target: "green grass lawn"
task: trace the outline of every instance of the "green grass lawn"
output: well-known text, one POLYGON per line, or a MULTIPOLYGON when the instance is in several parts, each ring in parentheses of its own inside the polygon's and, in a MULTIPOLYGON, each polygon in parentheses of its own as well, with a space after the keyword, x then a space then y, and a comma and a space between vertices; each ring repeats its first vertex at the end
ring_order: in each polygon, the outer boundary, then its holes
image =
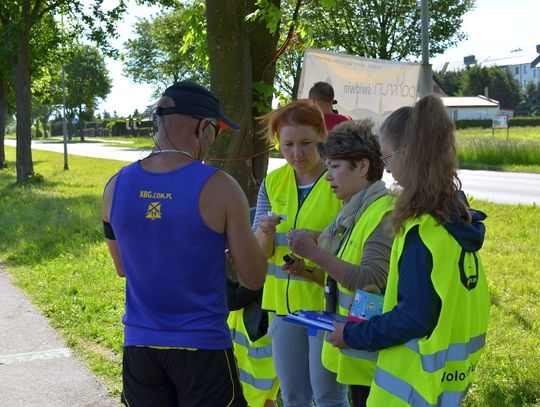
MULTIPOLYGON (((121 388, 122 317, 124 300, 124 282, 116 275, 103 240, 101 228, 101 194, 106 181, 125 163, 74 156, 70 157, 70 171, 63 171, 63 154, 33 150, 35 171, 43 176, 43 181, 22 187, 15 187, 14 148, 6 147, 9 168, 0 172, 0 256, 16 284, 24 290, 75 351, 102 381, 113 395, 118 396, 121 388)), ((468 406, 540 406, 540 275, 539 266, 540 207, 504 205, 473 201, 472 205, 488 213, 486 242, 483 251, 483 258, 491 290, 492 306, 487 349, 477 370, 477 379, 464 404, 468 406)))
POLYGON ((507 171, 527 172, 540 173, 540 128, 534 127, 518 127, 509 129, 508 136, 505 129, 496 129, 494 134, 491 129, 466 129, 457 131, 458 149, 458 157, 461 168, 507 171))
POLYGON ((457 131, 457 137, 467 139, 467 138, 504 139, 522 141, 533 141, 540 142, 540 128, 536 127, 512 127, 508 129, 496 129, 493 131, 492 129, 472 128, 462 129, 457 131))

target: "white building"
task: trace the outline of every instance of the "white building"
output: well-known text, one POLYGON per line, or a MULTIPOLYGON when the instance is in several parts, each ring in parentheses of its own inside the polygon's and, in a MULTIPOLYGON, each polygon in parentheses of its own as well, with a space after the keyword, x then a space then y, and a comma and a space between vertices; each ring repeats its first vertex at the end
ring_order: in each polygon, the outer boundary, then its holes
POLYGON ((525 88, 528 82, 532 82, 538 85, 540 82, 540 44, 536 46, 536 52, 526 51, 513 51, 506 54, 495 57, 483 57, 476 58, 474 55, 466 56, 462 62, 448 62, 441 66, 437 67, 434 66, 434 70, 445 71, 455 71, 464 69, 467 65, 476 64, 487 67, 494 66, 504 67, 508 69, 516 80, 517 80, 522 88, 525 88))
POLYGON ((475 120, 492 119, 501 114, 500 106, 498 101, 480 95, 475 97, 441 97, 450 117, 455 121, 458 120, 475 120))

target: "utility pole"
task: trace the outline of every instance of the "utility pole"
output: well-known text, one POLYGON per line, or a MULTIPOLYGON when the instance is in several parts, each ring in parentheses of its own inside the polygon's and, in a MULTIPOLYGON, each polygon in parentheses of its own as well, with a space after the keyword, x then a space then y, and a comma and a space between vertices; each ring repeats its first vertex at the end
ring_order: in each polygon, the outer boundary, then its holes
MULTIPOLYGON (((64 170, 69 170, 68 162, 67 139, 67 132, 66 109, 66 95, 65 72, 64 66, 65 58, 65 54, 66 53, 62 52, 62 66, 61 70, 62 78, 63 107, 63 122, 62 126, 63 132, 64 157, 64 170)), ((63 12, 61 16, 62 34, 64 31, 64 27, 63 12)), ((62 39, 62 50, 64 51, 65 44, 62 39)))
POLYGON ((422 60, 422 68, 420 96, 425 96, 433 93, 432 70, 431 64, 429 62, 429 0, 421 0, 421 38, 422 60))
POLYGON ((62 126, 63 132, 64 157, 64 170, 69 170, 68 162, 67 139, 67 132, 66 109, 66 97, 65 80, 64 63, 62 60, 62 81, 63 103, 63 122, 62 126))

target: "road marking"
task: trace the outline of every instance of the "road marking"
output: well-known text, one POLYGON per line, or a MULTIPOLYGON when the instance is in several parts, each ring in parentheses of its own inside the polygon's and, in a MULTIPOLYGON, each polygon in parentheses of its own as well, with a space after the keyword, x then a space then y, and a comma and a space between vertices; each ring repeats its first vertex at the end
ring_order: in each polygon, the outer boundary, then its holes
POLYGON ((6 355, 0 355, 0 364, 8 364, 21 362, 25 362, 37 360, 46 360, 64 357, 71 357, 73 352, 68 348, 58 348, 60 349, 55 349, 43 351, 39 351, 6 355))

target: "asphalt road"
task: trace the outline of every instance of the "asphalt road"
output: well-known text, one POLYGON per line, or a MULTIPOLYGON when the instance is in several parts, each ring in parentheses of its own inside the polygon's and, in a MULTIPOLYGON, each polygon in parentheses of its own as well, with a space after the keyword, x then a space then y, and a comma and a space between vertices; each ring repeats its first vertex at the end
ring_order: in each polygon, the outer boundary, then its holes
MULTIPOLYGON (((460 170, 459 175, 463 185, 463 190, 469 195, 478 200, 485 200, 498 203, 519 204, 540 204, 540 174, 519 173, 492 171, 460 170)), ((111 147, 98 143, 76 143, 68 145, 68 160, 70 155, 77 155, 131 162, 145 157, 150 152, 131 148, 126 143, 126 147, 111 147)), ((33 141, 31 148, 63 153, 63 144, 37 141, 33 141)), ((284 160, 271 158, 269 162, 269 171, 281 165, 284 160)), ((394 182, 391 174, 385 173, 383 180, 389 185, 394 182)), ((6 145, 15 146, 15 140, 5 140, 6 145)))

